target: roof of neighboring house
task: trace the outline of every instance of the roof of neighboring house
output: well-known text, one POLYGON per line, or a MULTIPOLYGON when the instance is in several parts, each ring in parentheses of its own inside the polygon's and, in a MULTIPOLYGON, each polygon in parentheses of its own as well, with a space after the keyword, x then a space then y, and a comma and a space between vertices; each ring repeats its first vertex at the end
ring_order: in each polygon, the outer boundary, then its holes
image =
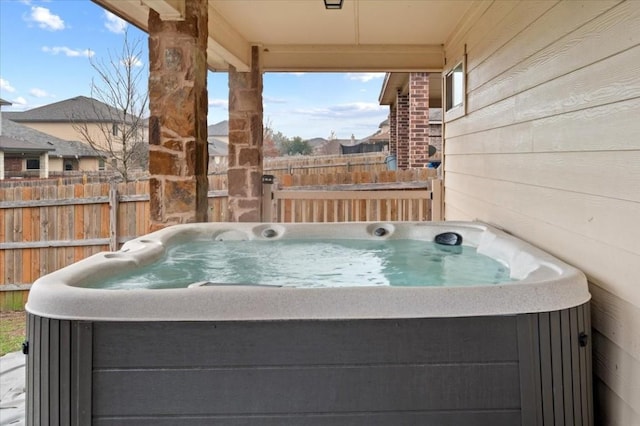
POLYGON ((2 119, 2 135, 0 145, 0 149, 6 152, 14 152, 27 151, 31 152, 38 151, 40 152, 51 151, 48 155, 56 157, 95 157, 102 156, 89 145, 79 141, 72 141, 64 140, 30 128, 14 122, 3 116, 2 119))
POLYGON ((214 137, 209 137, 208 150, 209 156, 228 156, 228 144, 221 140, 214 137))
POLYGON ((34 142, 15 139, 4 134, 0 136, 0 151, 7 153, 38 153, 38 154, 49 151, 53 151, 55 148, 48 144, 40 142, 34 142))
POLYGON ((1 98, 0 99, 0 105, 3 106, 8 105, 12 105, 12 103, 1 98))
POLYGON ((389 128, 384 129, 386 130, 382 130, 368 137, 363 139, 363 142, 367 142, 372 141, 370 142, 379 141, 389 141, 390 137, 390 132, 389 128))
POLYGON ((215 124, 209 125, 207 129, 208 129, 208 136, 228 136, 229 132, 229 124, 228 120, 224 120, 215 124))
POLYGON ((323 145, 327 143, 327 139, 319 137, 314 138, 304 141, 307 142, 312 148, 316 148, 323 145))
POLYGON ((118 118, 121 112, 115 108, 95 99, 83 96, 76 97, 20 112, 5 112, 6 117, 16 122, 69 122, 73 121, 88 122, 113 122, 115 118, 118 118))

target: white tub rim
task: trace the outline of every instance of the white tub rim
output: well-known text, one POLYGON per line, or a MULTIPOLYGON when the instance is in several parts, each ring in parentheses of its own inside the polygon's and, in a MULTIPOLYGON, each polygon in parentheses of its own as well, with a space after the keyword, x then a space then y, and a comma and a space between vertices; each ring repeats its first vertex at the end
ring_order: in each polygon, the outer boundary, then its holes
POLYGON ((582 305, 590 300, 586 277, 582 272, 532 245, 483 222, 367 222, 308 224, 228 223, 204 223, 177 225, 128 241, 119 252, 101 252, 40 278, 32 286, 26 308, 30 314, 57 319, 97 321, 231 321, 254 320, 305 320, 459 317, 519 314, 556 311, 582 305), (152 290, 106 290, 80 287, 75 284, 91 273, 106 273, 113 268, 129 265, 136 266, 163 252, 165 247, 178 239, 205 234, 210 238, 225 232, 236 232, 254 239, 268 239, 264 234, 265 229, 274 229, 278 236, 301 233, 307 238, 311 226, 317 238, 327 238, 322 231, 328 227, 348 238, 368 238, 376 229, 383 228, 388 231, 382 238, 400 238, 415 232, 435 234, 447 231, 459 232, 465 236, 465 243, 478 246, 478 250, 512 266, 517 263, 521 280, 515 283, 454 287, 401 287, 269 288, 250 286, 208 286, 192 288, 152 290))

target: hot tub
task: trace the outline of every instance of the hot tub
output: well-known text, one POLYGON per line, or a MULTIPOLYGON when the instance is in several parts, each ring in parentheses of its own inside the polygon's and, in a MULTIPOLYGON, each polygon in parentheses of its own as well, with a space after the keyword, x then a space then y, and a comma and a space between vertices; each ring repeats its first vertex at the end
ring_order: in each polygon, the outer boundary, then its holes
MULTIPOLYGON (((38 279, 28 298, 28 379, 27 424, 122 425, 405 425, 422 424, 507 425, 592 424, 592 412, 589 295, 584 274, 544 252, 493 227, 479 223, 445 222, 435 223, 265 224, 220 223, 177 225, 127 242, 119 252, 101 253, 38 279), (214 276, 174 288, 156 289, 95 288, 102 281, 164 262, 169 251, 195 242, 216 245, 223 241, 245 241, 267 251, 286 241, 365 240, 378 245, 433 241, 439 235, 457 235, 466 246, 508 268, 509 280, 496 283, 476 283, 473 276, 449 286, 424 286, 357 283, 332 288, 331 281, 308 287, 254 283, 218 282, 214 276)), ((290 259, 311 265, 322 260, 318 258, 290 259)))

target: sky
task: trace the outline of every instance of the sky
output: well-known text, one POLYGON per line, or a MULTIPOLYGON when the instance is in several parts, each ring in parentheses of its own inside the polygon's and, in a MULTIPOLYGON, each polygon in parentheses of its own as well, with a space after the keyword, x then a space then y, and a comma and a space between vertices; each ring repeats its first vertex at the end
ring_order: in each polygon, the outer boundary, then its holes
MULTIPOLYGON (((142 53, 135 63, 148 70, 148 55, 146 34, 111 14, 89 0, 0 0, 0 97, 14 104, 10 107, 3 107, 3 111, 22 111, 79 96, 91 96, 91 82, 97 75, 89 60, 109 61, 109 55, 119 57, 126 30, 130 41, 140 41, 142 53)), ((375 133, 388 115, 388 107, 377 104, 385 73, 265 73, 263 83, 264 122, 277 132, 291 138, 297 136, 306 139, 317 137, 327 138, 333 133, 340 139, 356 138, 360 139, 375 133)), ((208 72, 208 125, 228 119, 228 78, 226 72, 208 72)))

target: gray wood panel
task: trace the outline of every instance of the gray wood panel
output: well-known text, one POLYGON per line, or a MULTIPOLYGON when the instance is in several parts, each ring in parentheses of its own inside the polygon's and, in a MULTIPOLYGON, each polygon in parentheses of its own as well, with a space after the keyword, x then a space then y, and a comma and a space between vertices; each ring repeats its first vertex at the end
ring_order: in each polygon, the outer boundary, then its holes
POLYGON ((516 318, 507 317, 452 318, 399 320, 223 322, 98 323, 94 325, 95 352, 94 369, 108 368, 159 367, 170 365, 174 367, 213 366, 328 364, 377 363, 385 362, 402 363, 418 359, 425 363, 517 361, 516 318))
POLYGON ((579 338, 581 331, 590 334, 589 305, 558 312, 496 317, 392 320, 230 322, 96 323, 58 320, 28 316, 28 329, 31 352, 28 359, 27 425, 198 425, 211 424, 238 425, 400 425, 427 424, 450 425, 550 425, 593 424, 591 365, 591 338, 582 346, 579 338))
POLYGON ((573 398, 574 403, 572 407, 574 415, 574 419, 577 421, 582 418, 581 407, 580 376, 580 365, 579 360, 580 356, 579 337, 576 332, 579 328, 577 319, 578 311, 575 309, 570 309, 569 313, 571 333, 571 367, 573 391, 573 398))
POLYGON ((176 370, 117 370, 94 373, 94 416, 128 415, 213 414, 252 414, 370 412, 428 410, 465 410, 474 409, 519 408, 518 364, 430 365, 327 366, 276 368, 243 368, 176 370))
POLYGON ((549 313, 542 313, 537 315, 538 319, 539 334, 540 344, 539 348, 540 352, 541 380, 542 398, 543 424, 548 425, 554 425, 554 419, 553 392, 546 392, 543 390, 553 389, 553 381, 551 357, 551 347, 549 325, 549 313))
POLYGON ((564 416, 565 424, 570 425, 574 424, 574 420, 573 405, 574 405, 573 392, 572 361, 571 356, 572 335, 574 334, 570 327, 569 310, 564 310, 560 312, 560 322, 562 341, 562 371, 563 397, 565 405, 564 416))
MULTIPOLYGON (((49 411, 51 420, 51 426, 55 426, 59 425, 60 413, 60 368, 51 368, 49 375, 49 411)), ((49 331, 50 335, 49 342, 49 365, 56 366, 60 366, 60 321, 50 321, 49 331)))
POLYGON ((71 321, 60 321, 60 365, 59 369, 60 381, 59 385, 60 403, 60 418, 59 416, 60 425, 71 425, 71 383, 69 376, 71 369, 71 321), (62 348, 69 348, 69 350, 65 350, 62 348))
POLYGON ((72 399, 72 419, 71 424, 74 426, 86 426, 91 423, 92 411, 92 361, 93 357, 92 338, 92 323, 74 321, 72 324, 72 358, 71 369, 72 391, 71 395, 72 399))
POLYGON ((554 392, 552 391, 554 411, 553 409, 554 419, 554 425, 560 426, 564 426, 564 399, 563 384, 564 386, 562 367, 562 357, 563 343, 561 338, 560 311, 554 311, 549 313, 549 324, 550 342, 551 368, 554 392))
POLYGON ((542 404, 540 392, 537 390, 541 388, 540 379, 539 346, 537 319, 535 315, 518 315, 518 337, 520 380, 520 390, 522 421, 522 426, 532 426, 542 424, 542 404))
MULTIPOLYGON (((52 369, 41 368, 40 371, 40 386, 40 406, 41 424, 46 423, 47 419, 51 417, 49 409, 49 390, 50 382, 49 377, 52 369)), ((50 365, 49 361, 50 349, 51 348, 57 349, 57 344, 51 345, 49 338, 49 326, 50 320, 47 318, 42 318, 40 322, 40 346, 39 350, 40 356, 40 364, 44 366, 50 365)))
POLYGON ((450 426, 512 426, 520 424, 520 414, 518 410, 492 411, 470 411, 465 412, 422 412, 400 413, 349 413, 342 415, 307 415, 303 416, 289 415, 255 416, 226 416, 178 417, 168 418, 164 417, 124 418, 98 418, 94 420, 93 426, 209 426, 213 425, 236 426, 378 426, 406 426, 427 425, 450 426))
POLYGON ((588 414, 588 419, 587 424, 590 426, 594 425, 595 420, 594 415, 594 393, 593 370, 593 331, 591 321, 591 303, 582 306, 585 324, 584 323, 585 330, 588 334, 588 338, 587 345, 584 352, 587 354, 587 364, 585 370, 581 373, 586 376, 587 384, 587 400, 588 406, 587 410, 588 414))
POLYGON ((567 310, 519 316, 518 327, 520 350, 520 359, 522 415, 522 425, 593 425, 593 399, 591 387, 591 359, 590 336, 586 346, 580 345, 580 337, 582 333, 590 334, 590 325, 588 317, 589 305, 585 305, 567 310))
POLYGON ((91 424, 91 401, 92 395, 91 382, 92 358, 91 343, 92 339, 90 323, 58 320, 28 315, 28 330, 29 352, 27 363, 27 393, 26 424, 30 426, 48 425, 55 426, 86 426, 91 424))

